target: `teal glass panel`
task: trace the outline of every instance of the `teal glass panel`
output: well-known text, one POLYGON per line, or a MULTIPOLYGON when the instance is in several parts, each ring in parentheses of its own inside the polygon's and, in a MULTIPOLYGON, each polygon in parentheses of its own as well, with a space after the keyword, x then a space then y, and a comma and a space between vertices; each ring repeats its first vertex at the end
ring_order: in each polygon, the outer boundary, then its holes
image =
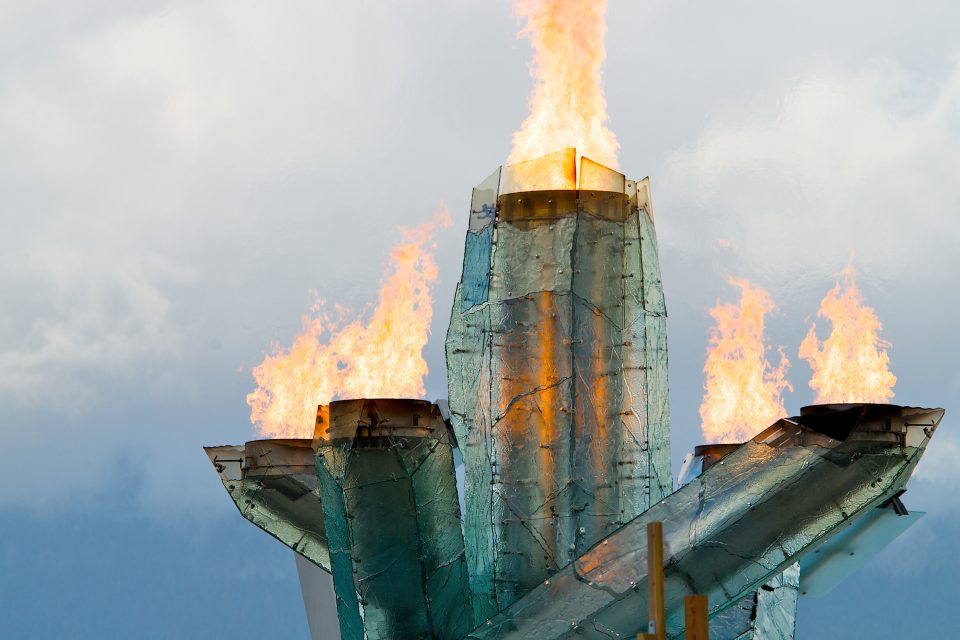
POLYGON ((316 466, 325 501, 324 520, 333 538, 330 545, 342 636, 345 640, 393 640, 399 638, 431 638, 457 640, 466 634, 474 622, 460 520, 451 441, 437 406, 423 400, 341 400, 330 404, 330 431, 317 443, 316 466))
POLYGON ((316 471, 323 498, 323 518, 327 524, 334 588, 337 595, 337 609, 340 627, 341 640, 362 640, 365 636, 358 591, 354 583, 352 543, 345 500, 337 479, 345 476, 345 458, 332 456, 326 465, 316 464, 316 471))
POLYGON ((478 232, 468 232, 466 237, 464 254, 463 278, 460 287, 463 292, 461 300, 461 308, 465 311, 486 302, 488 298, 490 278, 490 263, 492 247, 493 226, 489 225, 478 232))
POLYGON ((490 306, 479 306, 465 313, 461 309, 462 286, 458 286, 446 339, 446 358, 448 378, 457 380, 458 384, 449 386, 450 420, 464 464, 465 493, 467 504, 463 517, 464 542, 470 569, 469 576, 476 624, 495 614, 497 610, 493 584, 493 550, 492 503, 476 499, 490 492, 493 468, 490 456, 486 453, 491 439, 490 404, 491 399, 490 332, 490 306))

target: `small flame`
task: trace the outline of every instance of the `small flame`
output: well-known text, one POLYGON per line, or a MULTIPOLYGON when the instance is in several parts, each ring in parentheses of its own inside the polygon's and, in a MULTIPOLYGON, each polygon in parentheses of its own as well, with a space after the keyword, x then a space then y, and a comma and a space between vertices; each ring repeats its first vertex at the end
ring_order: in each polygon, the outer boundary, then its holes
POLYGON ((739 304, 719 304, 709 311, 715 323, 711 333, 704 369, 706 375, 705 394, 700 409, 702 431, 708 442, 740 442, 755 435, 759 429, 765 427, 786 414, 781 394, 784 389, 792 390, 791 384, 784 379, 789 363, 781 347, 779 365, 775 370, 767 358, 764 334, 764 316, 776 308, 769 294, 746 281, 730 278, 729 283, 742 289, 739 304))
POLYGON ((514 0, 514 13, 526 23, 519 34, 530 38, 535 53, 530 69, 534 85, 529 101, 530 114, 513 137, 513 149, 508 162, 515 163, 538 158, 563 148, 575 147, 578 153, 611 168, 618 168, 617 153, 619 146, 615 135, 606 125, 608 118, 603 90, 601 67, 606 55, 604 47, 606 0, 514 0))
POLYGON ((799 356, 808 362, 813 371, 809 384, 816 394, 815 403, 887 402, 893 397, 896 378, 889 368, 888 343, 878 338, 882 326, 871 307, 863 305, 861 294, 855 283, 855 270, 851 262, 841 271, 842 283, 839 279, 822 301, 817 316, 828 319, 833 326, 829 337, 821 343, 816 334, 816 324, 812 325, 799 350, 799 356))
POLYGON ((412 229, 400 229, 404 240, 392 249, 388 266, 380 291, 380 298, 366 322, 360 317, 344 325, 345 308, 334 306, 340 318, 332 320, 321 302, 314 306, 315 316, 303 316, 303 332, 296 337, 290 349, 274 345, 275 354, 267 356, 253 371, 258 387, 246 397, 251 410, 251 421, 262 436, 273 438, 308 438, 313 436, 317 407, 339 397, 421 397, 425 394, 424 379, 429 370, 421 352, 429 337, 432 314, 431 286, 437 278, 438 270, 431 251, 433 234, 438 226, 445 228, 450 225, 450 214, 443 204, 431 221, 412 229))

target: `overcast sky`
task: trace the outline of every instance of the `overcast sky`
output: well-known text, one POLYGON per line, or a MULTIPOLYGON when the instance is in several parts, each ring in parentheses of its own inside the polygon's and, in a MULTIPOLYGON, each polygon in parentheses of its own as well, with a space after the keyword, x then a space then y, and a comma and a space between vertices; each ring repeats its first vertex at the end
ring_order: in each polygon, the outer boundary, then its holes
MULTIPOLYGON (((250 637, 276 626, 276 637, 307 637, 291 554, 238 516, 199 447, 252 439, 245 396, 252 388, 251 371, 275 341, 289 343, 314 297, 359 308, 372 300, 399 226, 422 223, 444 200, 455 223, 438 234, 438 281, 427 385, 429 398, 446 397, 442 342, 460 266, 471 188, 502 162, 527 109, 529 52, 506 1, 399 2, 90 0, 84 3, 0 0, 0 369, 5 482, 0 485, 0 618, 15 637, 250 637)), ((651 177, 667 304, 675 462, 700 441, 698 414, 710 305, 737 297, 726 276, 744 277, 769 290, 779 309, 767 320, 771 344, 783 345, 792 362, 788 412, 810 402, 809 369, 795 355, 822 298, 854 249, 862 292, 884 325, 897 382, 895 403, 946 407, 948 414, 904 501, 929 515, 826 601, 803 601, 798 638, 936 636, 947 631, 959 584, 960 482, 951 467, 960 451, 953 417, 960 415, 957 329, 960 259, 960 5, 954 2, 705 2, 610 0, 605 83, 612 127, 621 143, 621 168, 630 178, 651 177)))

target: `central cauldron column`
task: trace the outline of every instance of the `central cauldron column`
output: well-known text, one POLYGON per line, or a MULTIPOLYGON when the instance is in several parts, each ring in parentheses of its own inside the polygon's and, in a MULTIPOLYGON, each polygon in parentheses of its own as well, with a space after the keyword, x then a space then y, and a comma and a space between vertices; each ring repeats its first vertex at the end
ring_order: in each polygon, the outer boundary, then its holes
POLYGON ((499 170, 474 190, 464 261, 447 337, 447 362, 451 419, 466 466, 465 542, 477 615, 483 620, 512 602, 671 490, 665 313, 647 181, 627 181, 623 175, 583 158, 578 189, 573 148, 537 160, 499 170))

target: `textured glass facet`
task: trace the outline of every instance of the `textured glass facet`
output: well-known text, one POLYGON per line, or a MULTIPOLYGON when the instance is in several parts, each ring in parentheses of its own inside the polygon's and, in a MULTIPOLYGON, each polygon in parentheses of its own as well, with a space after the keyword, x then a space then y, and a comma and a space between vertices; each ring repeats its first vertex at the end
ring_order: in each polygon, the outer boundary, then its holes
POLYGON ((464 311, 486 302, 489 288, 490 272, 489 256, 492 248, 493 226, 495 216, 501 169, 499 168, 472 191, 469 229, 465 243, 463 272, 471 275, 460 284, 464 294, 460 301, 464 311))
POLYGON ((794 563, 782 573, 772 579, 737 603, 710 620, 710 639, 715 640, 793 640, 795 633, 800 568, 798 563, 794 563))
POLYGON ((469 231, 476 233, 493 223, 496 215, 496 206, 500 182, 501 168, 498 168, 486 179, 474 188, 472 193, 469 231))
POLYGON ((343 640, 384 640, 400 638, 432 638, 455 640, 466 635, 474 621, 465 560, 451 444, 438 408, 429 402, 410 400, 356 400, 331 403, 330 412, 331 425, 326 438, 318 442, 316 467, 321 489, 343 640))
POLYGON ((242 515, 248 520, 326 571, 331 571, 327 536, 324 526, 321 501, 313 460, 314 456, 310 440, 288 439, 250 441, 242 446, 205 447, 205 451, 217 470, 226 489, 242 515))
MULTIPOLYGON (((741 445, 698 477, 582 554, 579 558, 471 633, 470 638, 511 638, 536 639, 630 637, 645 627, 647 563, 646 524, 657 521, 663 523, 665 558, 665 593, 667 637, 678 638, 683 634, 683 597, 692 594, 706 594, 713 618, 795 565, 797 556, 829 540, 849 524, 882 505, 903 488, 942 417, 943 411, 880 405, 839 405, 811 408, 796 418, 782 420, 753 440, 741 445)), ((757 610, 761 633, 786 633, 791 621, 765 602, 757 610)), ((789 584, 773 596, 792 601, 796 578, 788 572, 789 584)))
POLYGON ((800 569, 799 564, 795 563, 787 568, 783 573, 769 581, 764 587, 756 591, 757 605, 752 636, 744 636, 744 640, 793 640, 795 632, 800 569))
POLYGON ((580 191, 595 191, 624 193, 626 188, 626 181, 624 175, 585 157, 581 157, 578 185, 580 191))
MULTIPOLYGON (((499 197, 496 222, 482 230, 491 232, 488 252, 475 232, 468 232, 464 269, 447 335, 447 363, 451 419, 466 466, 465 542, 478 623, 515 600, 672 490, 669 454, 665 319, 654 233, 647 201, 640 207, 634 182, 629 196, 622 175, 585 160, 582 176, 601 186, 619 185, 619 191, 548 191, 513 193, 499 197)), ((506 167, 504 195, 530 166, 506 167)), ((543 160, 566 168, 575 158, 569 154, 543 160)))
POLYGON ((505 167, 500 188, 502 194, 530 191, 553 190, 572 190, 576 188, 576 148, 567 148, 536 159, 521 162, 505 167))
POLYGON ((465 311, 487 302, 489 292, 490 276, 490 265, 489 258, 492 248, 493 226, 489 225, 477 232, 469 231, 466 239, 464 253, 464 272, 465 276, 460 286, 463 292, 463 296, 461 302, 462 310, 465 311))

